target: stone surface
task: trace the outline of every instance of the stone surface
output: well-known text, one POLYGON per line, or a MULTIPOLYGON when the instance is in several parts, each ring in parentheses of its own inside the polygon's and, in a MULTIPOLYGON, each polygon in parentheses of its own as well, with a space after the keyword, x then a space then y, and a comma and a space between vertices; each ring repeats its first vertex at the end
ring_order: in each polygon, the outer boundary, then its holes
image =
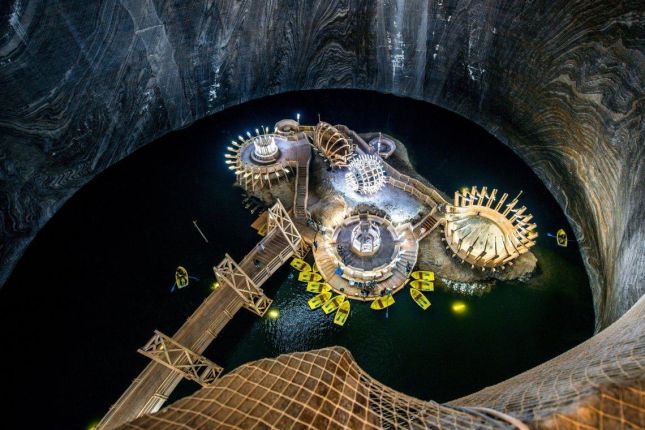
POLYGON ((470 264, 461 264, 459 259, 452 257, 452 252, 445 249, 446 244, 442 241, 443 235, 440 229, 436 229, 419 243, 419 250, 418 267, 424 270, 431 270, 444 281, 448 280, 463 283, 470 283, 482 281, 502 280, 503 281, 528 279, 534 272, 538 264, 537 258, 531 251, 521 255, 502 271, 493 272, 489 271, 483 272, 477 268, 472 269, 470 264))
POLYGON ((420 99, 445 107, 477 122, 508 145, 532 167, 561 204, 574 227, 590 278, 599 329, 618 318, 642 295, 645 264, 643 253, 645 204, 643 170, 643 13, 641 1, 539 0, 528 2, 503 2, 488 0, 440 0, 434 1, 368 0, 291 1, 237 0, 174 2, 158 0, 109 0, 101 2, 70 0, 16 0, 0 4, 0 213, 1 221, 0 280, 5 280, 30 241, 67 198, 100 171, 168 131, 186 126, 201 117, 254 98, 291 90, 340 87, 377 90, 420 99))

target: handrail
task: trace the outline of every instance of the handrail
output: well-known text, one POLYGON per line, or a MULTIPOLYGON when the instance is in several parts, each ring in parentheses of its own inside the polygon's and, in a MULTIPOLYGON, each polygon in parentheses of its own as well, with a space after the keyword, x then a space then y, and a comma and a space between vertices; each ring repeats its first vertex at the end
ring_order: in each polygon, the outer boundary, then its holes
POLYGON ((400 172, 383 160, 384 169, 388 174, 388 181, 393 185, 420 198, 425 198, 424 203, 432 203, 433 205, 442 204, 446 204, 447 202, 437 191, 429 187, 418 180, 400 172), (406 186, 412 187, 412 190, 408 190, 406 186))

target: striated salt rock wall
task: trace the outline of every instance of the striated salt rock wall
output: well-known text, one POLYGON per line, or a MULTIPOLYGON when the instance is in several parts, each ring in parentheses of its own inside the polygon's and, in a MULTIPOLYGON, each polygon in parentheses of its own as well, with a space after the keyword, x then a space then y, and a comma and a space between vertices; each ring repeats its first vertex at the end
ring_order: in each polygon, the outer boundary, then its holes
POLYGON ((643 168, 643 38, 642 2, 634 0, 536 0, 529 2, 482 0, 325 0, 202 0, 175 2, 156 0, 110 0, 99 2, 72 0, 12 0, 0 4, 0 281, 4 281, 35 234, 75 191, 103 169, 167 132, 191 124, 195 120, 250 99, 291 90, 338 87, 376 90, 422 99, 454 111, 482 125, 521 156, 532 167, 556 197, 575 228, 592 285, 599 330, 618 318, 643 294, 645 226, 642 215, 645 211, 643 168))

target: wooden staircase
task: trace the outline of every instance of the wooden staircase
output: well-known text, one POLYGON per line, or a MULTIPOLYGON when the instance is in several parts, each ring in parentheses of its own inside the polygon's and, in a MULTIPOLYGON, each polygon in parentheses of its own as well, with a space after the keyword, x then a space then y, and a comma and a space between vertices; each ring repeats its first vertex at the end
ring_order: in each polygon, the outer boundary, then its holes
POLYGON ((293 209, 294 221, 304 222, 307 218, 307 213, 306 206, 307 208, 308 190, 310 156, 305 159, 298 159, 295 187, 293 209))
POLYGON ((413 231, 418 240, 422 239, 429 235, 440 223, 441 219, 437 218, 437 210, 435 205, 430 212, 426 215, 414 226, 413 231))
POLYGON ((419 240, 423 239, 433 231, 439 224, 439 220, 432 215, 428 213, 414 228, 414 233, 419 240))

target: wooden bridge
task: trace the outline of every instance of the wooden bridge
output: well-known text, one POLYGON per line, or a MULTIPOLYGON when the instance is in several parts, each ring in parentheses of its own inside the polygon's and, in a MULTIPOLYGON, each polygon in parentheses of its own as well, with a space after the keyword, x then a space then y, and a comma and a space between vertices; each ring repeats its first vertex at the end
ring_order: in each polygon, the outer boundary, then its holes
POLYGON ((151 339, 139 352, 152 360, 113 406, 97 426, 101 430, 111 429, 145 414, 153 413, 160 409, 183 377, 207 386, 214 382, 223 369, 200 355, 204 351, 239 310, 244 307, 260 316, 264 315, 271 303, 260 286, 286 261, 294 255, 304 257, 308 247, 282 204, 279 200, 268 212, 268 226, 266 235, 238 264, 228 255, 215 267, 214 271, 220 286, 212 292, 172 337, 156 331, 151 339))
POLYGON ((307 140, 303 137, 303 144, 294 148, 292 156, 293 158, 292 164, 296 169, 296 175, 294 196, 293 209, 294 221, 304 224, 308 216, 307 211, 309 176, 309 168, 311 157, 311 148, 307 140))

